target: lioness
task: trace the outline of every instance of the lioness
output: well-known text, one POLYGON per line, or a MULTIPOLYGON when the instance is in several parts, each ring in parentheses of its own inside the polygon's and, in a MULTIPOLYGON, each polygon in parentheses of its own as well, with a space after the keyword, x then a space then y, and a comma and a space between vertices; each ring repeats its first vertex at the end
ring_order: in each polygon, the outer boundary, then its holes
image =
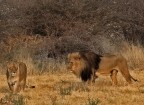
POLYGON ((132 80, 137 81, 137 80, 133 78, 130 74, 128 70, 127 62, 125 58, 121 55, 107 55, 103 56, 96 54, 93 52, 88 51, 86 52, 77 52, 69 53, 68 56, 68 69, 72 71, 75 75, 81 78, 83 82, 84 81, 95 82, 95 79, 100 75, 106 75, 110 74, 111 80, 112 78, 113 85, 117 85, 117 74, 119 71, 130 85, 132 82, 132 80))
POLYGON ((25 63, 21 62, 10 62, 12 63, 8 63, 7 66, 7 72, 6 73, 8 85, 11 91, 13 91, 15 93, 20 92, 22 90, 23 91, 25 89, 26 85, 27 71, 27 67, 25 63))

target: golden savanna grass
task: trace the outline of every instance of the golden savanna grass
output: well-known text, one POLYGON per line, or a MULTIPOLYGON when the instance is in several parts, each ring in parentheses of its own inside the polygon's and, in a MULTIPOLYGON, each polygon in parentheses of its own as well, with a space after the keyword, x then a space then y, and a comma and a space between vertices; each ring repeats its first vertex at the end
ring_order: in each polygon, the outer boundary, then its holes
MULTIPOLYGON (((111 81, 109 77, 100 77, 100 78, 96 80, 96 83, 90 86, 86 86, 77 78, 71 73, 57 73, 53 74, 51 73, 44 75, 42 75, 28 76, 28 83, 30 83, 36 86, 36 88, 34 89, 26 89, 22 94, 24 98, 24 101, 26 105, 91 105, 93 104, 88 104, 96 101, 101 105, 124 105, 122 104, 129 105, 143 105, 144 93, 144 71, 134 71, 130 73, 140 81, 139 83, 134 83, 134 84, 130 86, 126 86, 126 82, 125 81, 121 75, 118 75, 119 85, 116 87, 112 86, 111 81)), ((7 87, 6 79, 4 75, 1 75, 0 78, 1 83, 0 90, 0 97, 5 97, 3 96, 9 93, 8 85, 7 87)))

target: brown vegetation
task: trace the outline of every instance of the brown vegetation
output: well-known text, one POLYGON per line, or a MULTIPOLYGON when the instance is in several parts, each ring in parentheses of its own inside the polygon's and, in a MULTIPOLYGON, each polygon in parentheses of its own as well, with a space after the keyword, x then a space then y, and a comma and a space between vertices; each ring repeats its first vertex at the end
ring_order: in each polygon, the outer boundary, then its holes
POLYGON ((85 34, 96 35, 105 35, 109 36, 113 34, 113 35, 118 36, 124 35, 126 37, 130 40, 136 41, 138 37, 138 39, 142 39, 143 37, 144 26, 143 25, 143 19, 144 15, 143 12, 144 8, 144 4, 143 0, 108 0, 110 1, 104 0, 82 0, 84 1, 78 0, 60 0, 62 1, 54 0, 20 0, 22 1, 14 0, 1 0, 0 3, 0 7, 1 11, 0 12, 1 16, 0 19, 1 24, 1 28, 0 32, 2 36, 7 35, 15 35, 19 34, 34 35, 39 34, 43 36, 53 36, 58 37, 66 35, 67 36, 74 34, 76 35, 80 35, 80 36, 85 34))

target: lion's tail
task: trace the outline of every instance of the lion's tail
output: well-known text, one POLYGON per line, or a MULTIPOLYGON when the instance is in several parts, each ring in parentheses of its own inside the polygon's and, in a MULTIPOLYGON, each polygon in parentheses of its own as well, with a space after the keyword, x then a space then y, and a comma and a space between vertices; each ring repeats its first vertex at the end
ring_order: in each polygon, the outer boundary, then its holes
POLYGON ((26 88, 35 88, 35 86, 30 85, 26 85, 26 88))
POLYGON ((130 75, 132 80, 136 81, 134 82, 140 82, 138 80, 134 78, 130 75))

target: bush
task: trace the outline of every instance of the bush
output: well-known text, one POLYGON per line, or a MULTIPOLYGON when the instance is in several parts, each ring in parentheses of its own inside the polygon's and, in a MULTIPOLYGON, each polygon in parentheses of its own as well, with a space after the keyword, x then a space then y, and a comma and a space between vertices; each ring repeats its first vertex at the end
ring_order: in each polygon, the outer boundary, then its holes
POLYGON ((100 54, 107 53, 119 53, 121 50, 121 44, 127 41, 136 45, 137 42, 143 45, 143 29, 144 31, 143 21, 144 13, 143 15, 144 3, 142 0, 138 0, 139 2, 135 0, 120 0, 122 1, 116 0, 114 1, 112 0, 109 1, 105 0, 47 0, 2 0, 0 3, 0 45, 1 43, 0 52, 1 52, 0 59, 1 63, 8 60, 13 59, 17 59, 20 61, 29 62, 28 64, 33 70, 38 69, 42 72, 47 67, 46 65, 53 61, 58 63, 58 65, 66 59, 66 56, 69 52, 85 50, 91 50, 95 52, 100 54), (44 61, 46 63, 41 65, 44 61))

